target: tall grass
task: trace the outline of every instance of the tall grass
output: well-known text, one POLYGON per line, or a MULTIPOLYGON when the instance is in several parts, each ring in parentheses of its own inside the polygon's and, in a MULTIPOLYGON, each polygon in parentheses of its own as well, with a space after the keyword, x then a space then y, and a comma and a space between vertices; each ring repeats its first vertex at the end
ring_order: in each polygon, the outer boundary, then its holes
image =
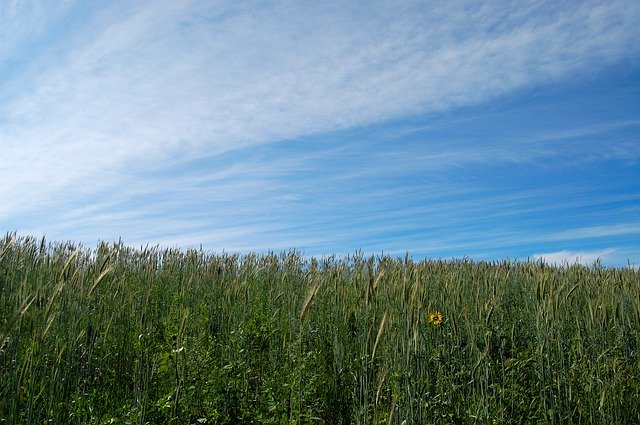
POLYGON ((92 250, 69 243, 52 243, 8 234, 0 243, 0 423, 140 424, 149 423, 354 423, 358 424, 499 423, 640 423, 640 274, 634 269, 573 266, 558 268, 530 262, 425 261, 356 255, 345 258, 308 259, 295 252, 245 256, 154 248, 135 250, 119 244, 103 244, 92 250), (443 314, 442 324, 429 323, 428 314, 439 310, 443 314))

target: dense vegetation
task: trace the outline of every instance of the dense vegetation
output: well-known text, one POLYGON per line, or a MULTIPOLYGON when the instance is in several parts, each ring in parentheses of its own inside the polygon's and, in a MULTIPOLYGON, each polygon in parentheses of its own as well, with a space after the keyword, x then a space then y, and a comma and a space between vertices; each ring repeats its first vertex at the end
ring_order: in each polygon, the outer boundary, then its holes
POLYGON ((640 423, 640 275, 636 269, 592 266, 551 267, 532 262, 414 261, 410 259, 353 257, 308 259, 295 252, 245 256, 153 248, 137 250, 118 244, 86 249, 69 243, 53 244, 9 234, 0 243, 0 423, 132 423, 362 423, 640 423))

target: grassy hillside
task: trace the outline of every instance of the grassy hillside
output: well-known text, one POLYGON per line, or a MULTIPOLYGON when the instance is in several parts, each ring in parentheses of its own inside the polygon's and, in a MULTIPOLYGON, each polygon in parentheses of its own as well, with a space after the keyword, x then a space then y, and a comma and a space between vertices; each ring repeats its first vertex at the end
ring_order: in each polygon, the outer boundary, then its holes
POLYGON ((576 266, 560 268, 522 262, 424 261, 356 256, 343 259, 305 259, 296 252, 245 256, 152 248, 141 250, 103 243, 94 250, 7 235, 0 244, 0 423, 132 423, 356 423, 360 424, 497 423, 640 423, 640 276, 637 270, 576 266))

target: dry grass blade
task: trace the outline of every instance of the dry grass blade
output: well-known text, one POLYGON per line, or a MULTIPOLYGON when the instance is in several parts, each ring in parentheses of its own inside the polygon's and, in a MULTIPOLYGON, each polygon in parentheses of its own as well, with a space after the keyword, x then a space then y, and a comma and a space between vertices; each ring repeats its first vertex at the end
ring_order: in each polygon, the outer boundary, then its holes
POLYGON ((45 327, 42 334, 43 336, 47 335, 50 328, 58 313, 54 312, 53 313, 47 316, 47 319, 45 327))
POLYGON ((387 376, 387 371, 385 368, 380 375, 376 391, 375 402, 376 407, 379 403, 380 396, 385 380, 387 376))
POLYGON ((492 302, 490 307, 486 315, 485 321, 486 325, 489 325, 490 320, 494 310, 495 304, 496 306, 495 302, 492 302))
POLYGON ((375 356, 378 344, 382 335, 387 318, 387 313, 385 312, 381 321, 377 334, 372 353, 371 358, 371 360, 373 360, 375 356))
POLYGON ((9 321, 0 335, 0 347, 3 347, 8 338, 12 328, 20 319, 26 312, 36 298, 36 294, 32 294, 27 297, 20 307, 19 309, 9 321))
MULTIPOLYGON (((388 418, 387 425, 391 425, 393 421, 396 408, 396 406, 399 396, 398 391, 394 391, 391 404, 389 416, 388 418)), ((405 419, 402 423, 403 425, 407 423, 405 419)))
POLYGON ((46 308, 44 317, 48 319, 51 311, 59 294, 61 293, 64 287, 66 282, 65 280, 62 280, 58 282, 58 283, 55 287, 53 292, 54 293, 50 295, 50 298, 46 308))
POLYGON ((110 273, 113 269, 112 267, 108 267, 103 271, 100 274, 95 280, 90 289, 87 296, 91 296, 91 295, 100 282, 104 279, 104 277, 110 273))
POLYGON ((70 267, 71 264, 76 258, 79 255, 80 251, 79 249, 76 249, 69 257, 65 263, 64 266, 61 271, 58 278, 59 281, 62 280, 65 275, 70 267))
POLYGON ((13 240, 12 238, 8 238, 10 239, 6 240, 4 245, 0 254, 0 260, 1 262, 4 257, 9 251, 13 245, 13 240))
POLYGON ((308 311, 315 297, 319 290, 321 285, 321 281, 319 281, 313 285, 309 291, 306 298, 301 310, 300 319, 303 323, 308 313, 308 311))
POLYGON ((578 288, 579 284, 575 284, 571 290, 569 291, 565 297, 565 302, 570 298, 574 291, 578 288))
POLYGON ((381 280, 384 276, 385 274, 384 270, 380 270, 374 281, 373 286, 374 293, 376 291, 379 284, 381 280))

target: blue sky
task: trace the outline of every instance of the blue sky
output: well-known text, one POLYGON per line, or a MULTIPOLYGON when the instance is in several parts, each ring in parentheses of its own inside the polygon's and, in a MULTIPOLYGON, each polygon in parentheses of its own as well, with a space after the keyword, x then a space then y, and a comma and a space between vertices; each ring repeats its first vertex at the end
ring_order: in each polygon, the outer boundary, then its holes
POLYGON ((73 240, 92 247, 100 240, 122 240, 130 246, 154 245, 236 252, 298 249, 308 255, 367 253, 439 258, 510 259, 545 258, 548 262, 602 260, 605 265, 640 264, 640 4, 635 0, 557 2, 553 1, 451 2, 427 1, 246 1, 29 1, 0 1, 0 229, 56 240, 73 240))

